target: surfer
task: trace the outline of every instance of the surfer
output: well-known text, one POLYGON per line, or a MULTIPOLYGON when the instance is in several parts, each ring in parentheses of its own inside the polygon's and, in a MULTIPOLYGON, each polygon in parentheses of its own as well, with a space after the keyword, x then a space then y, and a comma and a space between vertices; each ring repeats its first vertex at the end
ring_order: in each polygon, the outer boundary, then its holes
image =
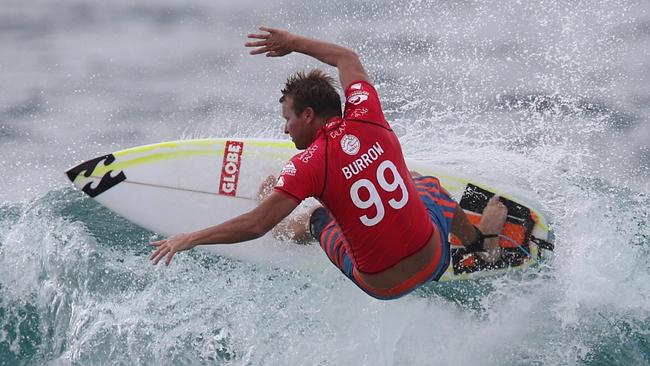
POLYGON ((505 224, 507 209, 496 196, 490 200, 477 227, 473 226, 463 211, 434 177, 411 176, 406 166, 399 141, 384 116, 376 89, 370 82, 357 54, 351 50, 335 44, 294 34, 280 29, 261 27, 262 32, 248 35, 252 55, 264 54, 268 57, 281 57, 297 51, 337 68, 345 96, 345 106, 342 114, 340 97, 334 86, 334 79, 317 69, 307 73, 299 72, 289 77, 281 94, 282 114, 286 122, 284 129, 300 151, 285 166, 269 194, 250 212, 209 228, 191 233, 181 233, 151 244, 156 247, 150 258, 155 264, 164 259, 168 266, 176 253, 203 244, 225 244, 251 240, 263 235, 281 222, 306 198, 315 197, 324 205, 315 209, 307 219, 287 221, 298 236, 310 234, 319 241, 330 261, 367 294, 380 299, 392 299, 405 295, 426 282, 438 280, 448 267, 450 258, 449 232, 459 238, 469 251, 479 252, 483 260, 491 264, 501 258, 497 235, 505 224))

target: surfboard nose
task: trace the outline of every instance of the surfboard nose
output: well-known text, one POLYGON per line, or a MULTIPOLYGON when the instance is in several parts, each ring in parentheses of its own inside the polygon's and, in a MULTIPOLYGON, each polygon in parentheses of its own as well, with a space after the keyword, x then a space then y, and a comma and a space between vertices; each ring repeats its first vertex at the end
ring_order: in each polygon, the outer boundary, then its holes
POLYGON ((74 185, 93 198, 104 192, 123 181, 126 180, 126 176, 122 170, 114 176, 110 174, 114 171, 109 168, 115 160, 114 154, 107 154, 81 163, 67 170, 65 173, 68 178, 74 185), (90 178, 90 182, 76 182, 80 175, 85 178, 90 178), (93 187, 92 182, 97 180, 100 182, 93 187), (103 166, 99 164, 103 162, 103 166))

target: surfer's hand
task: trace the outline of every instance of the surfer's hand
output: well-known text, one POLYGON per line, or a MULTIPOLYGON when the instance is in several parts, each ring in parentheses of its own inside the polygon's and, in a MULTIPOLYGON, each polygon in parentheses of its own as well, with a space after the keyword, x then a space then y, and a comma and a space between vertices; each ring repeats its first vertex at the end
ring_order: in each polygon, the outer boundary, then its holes
POLYGON ((267 57, 279 57, 287 55, 293 51, 292 45, 296 36, 288 31, 280 29, 261 26, 259 29, 267 33, 255 34, 248 34, 248 39, 259 39, 259 41, 253 41, 244 43, 246 47, 257 47, 249 52, 251 55, 255 55, 265 53, 267 57))
POLYGON ((158 247, 150 257, 150 258, 155 266, 160 260, 166 257, 165 265, 169 265, 174 255, 178 252, 188 250, 193 248, 197 245, 192 243, 190 234, 181 233, 172 236, 166 239, 150 243, 149 245, 158 247))

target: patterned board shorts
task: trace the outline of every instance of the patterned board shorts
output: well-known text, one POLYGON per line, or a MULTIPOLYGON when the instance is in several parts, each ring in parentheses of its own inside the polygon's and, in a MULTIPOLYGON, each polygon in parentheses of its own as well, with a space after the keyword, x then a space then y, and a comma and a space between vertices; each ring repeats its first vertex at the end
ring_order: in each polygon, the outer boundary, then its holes
POLYGON ((320 242, 322 248, 332 263, 336 266, 361 289, 371 296, 381 300, 395 299, 410 293, 424 283, 438 280, 449 266, 450 256, 450 245, 448 240, 452 221, 457 205, 446 190, 441 186, 438 178, 427 176, 414 178, 418 193, 428 212, 434 227, 434 235, 438 234, 443 245, 438 247, 432 263, 405 281, 389 289, 380 289, 369 286, 360 278, 348 252, 346 243, 341 228, 323 207, 319 208, 312 213, 310 220, 310 230, 313 237, 320 242))

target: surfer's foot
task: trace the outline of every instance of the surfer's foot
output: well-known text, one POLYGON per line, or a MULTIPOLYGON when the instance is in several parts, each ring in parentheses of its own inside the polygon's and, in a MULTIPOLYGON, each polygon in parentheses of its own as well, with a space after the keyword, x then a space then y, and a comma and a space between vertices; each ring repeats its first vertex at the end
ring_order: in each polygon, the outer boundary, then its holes
MULTIPOLYGON (((495 195, 489 201, 482 214, 481 219, 477 227, 485 235, 499 234, 504 226, 507 216, 507 209, 505 205, 499 201, 499 197, 495 195)), ((501 249, 499 245, 499 237, 495 237, 491 238, 484 238, 484 244, 485 252, 480 252, 480 255, 483 260, 489 263, 493 263, 499 260, 501 256, 501 249)))

